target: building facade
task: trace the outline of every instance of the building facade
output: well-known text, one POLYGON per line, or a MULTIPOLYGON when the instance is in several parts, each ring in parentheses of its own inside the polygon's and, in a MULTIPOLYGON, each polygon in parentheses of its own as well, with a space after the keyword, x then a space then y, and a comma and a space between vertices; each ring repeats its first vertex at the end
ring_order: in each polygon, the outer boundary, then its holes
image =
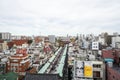
POLYGON ((18 50, 16 54, 12 56, 9 57, 9 61, 7 63, 7 72, 12 71, 18 73, 20 75, 25 75, 26 70, 30 67, 31 63, 28 55, 26 52, 26 50, 18 50))
POLYGON ((55 35, 48 35, 48 36, 50 43, 55 43, 55 35))
POLYGON ((4 33, 0 33, 0 39, 3 40, 11 40, 11 33, 6 32, 4 33))
POLYGON ((104 68, 103 63, 102 61, 78 61, 78 60, 74 62, 74 68, 73 75, 74 73, 73 78, 75 80, 105 80, 104 73, 105 73, 104 70, 105 72, 104 68))

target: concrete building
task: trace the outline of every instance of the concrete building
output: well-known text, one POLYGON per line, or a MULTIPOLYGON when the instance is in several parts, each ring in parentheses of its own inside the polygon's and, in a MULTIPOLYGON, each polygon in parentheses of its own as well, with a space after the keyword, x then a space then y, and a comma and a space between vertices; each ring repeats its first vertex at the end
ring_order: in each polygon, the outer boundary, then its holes
POLYGON ((104 69, 103 62, 101 61, 78 61, 78 60, 74 62, 74 69, 73 74, 74 72, 73 79, 76 80, 105 80, 104 73, 104 69))
POLYGON ((55 35, 48 35, 49 41, 51 43, 55 43, 55 35))
POLYGON ((6 63, 8 60, 6 56, 5 57, 4 53, 0 53, 0 74, 6 73, 6 63))
POLYGON ((12 71, 18 73, 20 75, 25 75, 25 73, 27 70, 31 65, 31 64, 28 54, 26 53, 26 49, 21 49, 16 51, 18 52, 16 54, 9 57, 9 61, 7 63, 7 72, 12 71))
POLYGON ((3 51, 8 49, 7 42, 5 41, 1 42, 0 43, 0 51, 3 51))
POLYGON ((107 70, 106 76, 106 80, 119 80, 120 78, 120 50, 118 49, 114 49, 116 50, 103 50, 102 52, 102 56, 106 64, 106 72, 107 70))
POLYGON ((89 42, 85 40, 82 42, 82 44, 81 48, 88 49, 89 47, 89 42))
POLYGON ((0 33, 0 39, 3 40, 9 40, 7 41, 11 40, 11 33, 5 32, 4 33, 0 33))
POLYGON ((107 79, 105 80, 120 80, 120 68, 119 67, 114 65, 115 66, 111 67, 107 66, 107 79))
POLYGON ((13 40, 30 40, 33 39, 29 36, 16 35, 12 35, 11 38, 13 40))
POLYGON ((104 35, 102 35, 102 34, 98 36, 98 41, 99 43, 100 41, 101 45, 106 45, 104 35))
POLYGON ((120 48, 120 36, 116 36, 112 37, 112 47, 115 48, 120 48))
POLYGON ((10 39, 15 40, 20 40, 21 38, 21 36, 14 36, 16 35, 10 37, 12 38, 10 39))

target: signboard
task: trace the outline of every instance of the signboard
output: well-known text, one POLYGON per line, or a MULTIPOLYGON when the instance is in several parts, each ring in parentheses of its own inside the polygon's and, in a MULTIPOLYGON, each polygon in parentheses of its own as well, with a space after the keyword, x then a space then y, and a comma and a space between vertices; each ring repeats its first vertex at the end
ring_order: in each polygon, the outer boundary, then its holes
POLYGON ((99 42, 92 42, 92 50, 99 50, 99 42))
POLYGON ((82 61, 76 61, 75 64, 75 76, 78 77, 83 77, 84 75, 84 62, 82 61))
POLYGON ((84 67, 84 77, 92 77, 93 75, 93 70, 92 63, 89 61, 85 61, 84 64, 85 64, 84 67))
POLYGON ((85 66, 84 69, 84 77, 92 77, 92 66, 85 66))
POLYGON ((90 61, 75 61, 74 64, 74 79, 77 80, 94 80, 92 79, 93 77, 93 63, 90 61))

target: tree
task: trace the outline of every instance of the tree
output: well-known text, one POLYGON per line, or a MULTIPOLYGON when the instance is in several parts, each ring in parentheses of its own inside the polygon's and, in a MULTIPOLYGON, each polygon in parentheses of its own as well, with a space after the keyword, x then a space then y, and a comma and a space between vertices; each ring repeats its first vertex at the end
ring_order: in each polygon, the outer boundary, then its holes
POLYGON ((27 44, 28 42, 29 46, 33 41, 34 40, 28 40, 27 44))
POLYGON ((108 33, 106 32, 104 34, 105 42, 107 45, 108 39, 108 33))

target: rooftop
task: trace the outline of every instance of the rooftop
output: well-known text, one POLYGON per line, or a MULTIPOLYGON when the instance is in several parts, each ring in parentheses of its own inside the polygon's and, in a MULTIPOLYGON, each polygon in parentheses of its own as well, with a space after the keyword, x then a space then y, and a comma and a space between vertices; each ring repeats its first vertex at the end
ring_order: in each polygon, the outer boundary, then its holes
POLYGON ((25 80, 60 80, 58 74, 31 74, 27 73, 25 77, 25 80))
POLYGON ((17 80, 18 76, 17 74, 13 72, 11 72, 4 74, 0 74, 0 80, 17 80))

